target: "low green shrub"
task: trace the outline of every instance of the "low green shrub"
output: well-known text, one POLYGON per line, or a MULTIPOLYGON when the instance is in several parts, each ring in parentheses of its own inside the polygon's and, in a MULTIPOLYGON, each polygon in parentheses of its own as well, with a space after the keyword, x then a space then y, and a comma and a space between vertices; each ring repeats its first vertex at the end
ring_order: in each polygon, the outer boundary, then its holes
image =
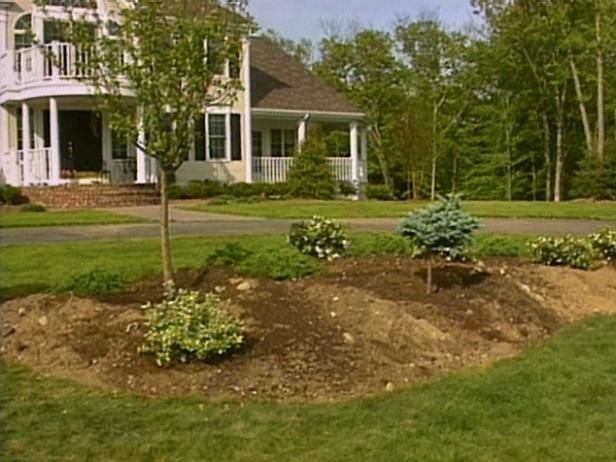
POLYGON ((79 295, 84 295, 105 296, 119 291, 124 287, 125 283, 119 274, 100 270, 94 270, 83 273, 72 275, 66 284, 60 287, 61 291, 72 292, 79 295))
POLYGON ((589 237, 591 244, 595 251, 599 253, 599 255, 609 263, 616 264, 616 230, 607 228, 599 232, 591 235, 589 237))
POLYGON ((168 366, 177 361, 186 362, 192 359, 205 360, 224 355, 241 346, 244 340, 243 327, 240 321, 224 311, 224 304, 220 297, 214 294, 201 294, 197 292, 168 288, 165 298, 160 304, 149 304, 144 307, 147 317, 147 331, 144 337, 145 343, 138 349, 142 353, 155 355, 157 364, 162 367, 168 366))
POLYGON ((368 184, 366 187, 366 195, 367 199, 374 200, 390 201, 395 200, 394 196, 387 185, 377 184, 368 184))
POLYGON ((26 204, 29 202, 27 197, 23 195, 20 189, 9 185, 0 186, 0 204, 9 205, 19 205, 26 204))
POLYGON ((348 256, 360 257, 367 256, 381 256, 385 255, 400 256, 411 256, 415 254, 415 250, 408 240, 401 236, 393 234, 369 234, 362 235, 355 239, 351 237, 351 243, 347 252, 348 256))
POLYGON ((215 249, 208 254, 206 258, 206 266, 235 266, 242 262, 252 255, 253 252, 247 249, 238 243, 229 243, 221 247, 215 249))
POLYGON ((46 207, 41 204, 25 204, 20 207, 20 211, 23 212, 29 212, 42 213, 47 211, 46 207))
POLYGON ((342 181, 338 183, 338 193, 342 196, 348 197, 357 195, 358 190, 357 188, 352 182, 348 181, 342 181))
POLYGON ((270 278, 276 280, 285 280, 300 279, 317 273, 320 268, 318 261, 303 254, 292 247, 284 245, 282 246, 267 246, 260 249, 238 264, 236 268, 239 274, 246 277, 263 278, 270 278))
POLYGON ((479 220, 461 209, 461 196, 452 194, 445 197, 439 197, 439 202, 413 211, 400 222, 400 234, 406 238, 423 255, 430 257, 441 257, 450 260, 457 260, 463 258, 468 246, 472 243, 474 231, 479 228, 479 220))
POLYGON ((587 270, 591 268, 597 256, 592 244, 588 239, 575 237, 569 235, 564 237, 540 237, 529 242, 532 260, 536 263, 552 266, 566 266, 578 269, 587 270))
POLYGON ((211 180, 205 180, 203 181, 192 181, 183 185, 174 184, 169 187, 169 197, 176 200, 199 199, 225 198, 229 202, 237 200, 256 200, 259 198, 272 198, 285 197, 289 196, 289 186, 285 183, 268 184, 266 183, 231 183, 229 184, 211 180))
POLYGON ((348 247, 349 243, 343 230, 342 226, 332 220, 317 216, 310 220, 292 224, 289 236, 289 242, 303 254, 331 261, 342 256, 348 247))

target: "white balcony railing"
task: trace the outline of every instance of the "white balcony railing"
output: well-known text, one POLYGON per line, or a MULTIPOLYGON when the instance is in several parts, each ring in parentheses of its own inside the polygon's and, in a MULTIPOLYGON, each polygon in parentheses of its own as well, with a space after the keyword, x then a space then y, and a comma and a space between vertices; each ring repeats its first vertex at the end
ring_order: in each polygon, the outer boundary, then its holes
MULTIPOLYGON (((292 165, 294 160, 292 157, 253 157, 253 178, 255 182, 270 183, 278 183, 287 182, 288 172, 292 165)), ((353 163, 351 158, 335 157, 327 158, 332 172, 337 181, 344 181, 353 182, 353 163)))
POLYGON ((84 49, 69 43, 53 42, 49 44, 16 50, 10 50, 0 57, 0 68, 4 70, 0 75, 0 88, 9 87, 18 87, 38 82, 43 82, 82 79, 87 76, 87 64, 91 54, 84 49))

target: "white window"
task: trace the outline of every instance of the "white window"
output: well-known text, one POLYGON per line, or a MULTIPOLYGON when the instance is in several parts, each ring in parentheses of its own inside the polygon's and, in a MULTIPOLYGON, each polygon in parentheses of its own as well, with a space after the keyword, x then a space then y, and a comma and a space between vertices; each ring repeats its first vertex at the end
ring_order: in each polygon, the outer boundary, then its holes
POLYGON ((222 114, 209 114, 208 117, 209 120, 208 125, 209 159, 214 160, 224 160, 228 159, 226 145, 227 147, 227 142, 226 125, 227 127, 226 115, 222 114))

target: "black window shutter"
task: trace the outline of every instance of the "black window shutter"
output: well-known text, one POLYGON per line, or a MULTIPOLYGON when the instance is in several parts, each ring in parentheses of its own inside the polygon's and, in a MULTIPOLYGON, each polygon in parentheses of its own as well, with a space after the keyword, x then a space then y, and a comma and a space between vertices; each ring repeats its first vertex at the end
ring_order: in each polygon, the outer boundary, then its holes
POLYGON ((206 161, 206 144, 205 121, 205 114, 200 114, 202 115, 197 116, 195 120, 195 161, 206 161))
POLYGON ((241 122, 241 116, 238 114, 231 114, 231 161, 242 161, 242 153, 241 122))

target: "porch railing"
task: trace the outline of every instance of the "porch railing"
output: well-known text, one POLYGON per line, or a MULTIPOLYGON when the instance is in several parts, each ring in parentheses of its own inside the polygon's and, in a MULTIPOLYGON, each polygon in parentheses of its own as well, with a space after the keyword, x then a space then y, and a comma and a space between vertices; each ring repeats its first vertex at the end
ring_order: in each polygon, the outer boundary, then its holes
POLYGON ((129 158, 125 159, 112 159, 109 172, 110 178, 110 182, 113 184, 133 184, 136 180, 136 158, 129 158))
POLYGON ((32 149, 28 151, 29 162, 26 162, 24 150, 19 150, 9 151, 3 155, 3 169, 6 182, 10 184, 19 185, 34 185, 49 184, 51 177, 51 148, 40 148, 38 149, 32 149))
MULTIPOLYGON (((270 183, 277 183, 286 182, 288 178, 288 173, 295 159, 291 157, 253 157, 253 178, 255 182, 270 183)), ((337 157, 330 157, 328 160, 332 173, 337 181, 353 181, 353 163, 351 158, 337 157)))

